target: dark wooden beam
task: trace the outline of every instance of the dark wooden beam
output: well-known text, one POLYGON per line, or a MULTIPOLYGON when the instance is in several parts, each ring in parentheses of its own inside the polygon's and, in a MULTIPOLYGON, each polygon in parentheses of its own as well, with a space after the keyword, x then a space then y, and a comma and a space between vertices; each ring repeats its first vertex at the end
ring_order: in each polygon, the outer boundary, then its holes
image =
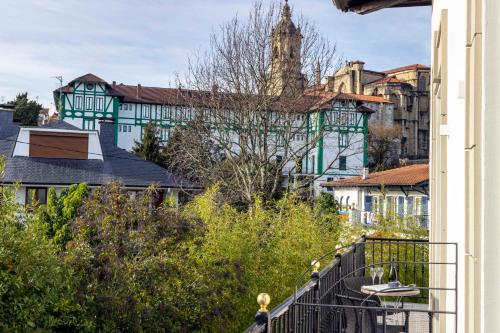
POLYGON ((359 14, 365 14, 380 10, 386 8, 402 7, 419 6, 423 6, 432 5, 432 0, 332 0, 338 9, 345 11, 351 11, 355 12, 359 14))

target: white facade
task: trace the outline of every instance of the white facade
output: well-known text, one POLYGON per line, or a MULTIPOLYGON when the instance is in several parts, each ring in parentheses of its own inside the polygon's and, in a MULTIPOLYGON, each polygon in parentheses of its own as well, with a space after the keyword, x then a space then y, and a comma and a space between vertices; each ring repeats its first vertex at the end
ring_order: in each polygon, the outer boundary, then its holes
POLYGON ((337 187, 332 190, 335 198, 341 206, 342 212, 347 213, 354 211, 349 216, 356 216, 356 220, 351 222, 360 222, 364 224, 369 224, 378 223, 380 217, 389 218, 400 218, 403 220, 410 219, 418 223, 424 228, 428 228, 428 216, 429 212, 428 207, 429 196, 419 191, 405 190, 404 192, 398 187, 389 186, 385 188, 383 193, 376 187, 352 186, 354 187, 337 187))
MULTIPOLYGON (((499 92, 500 54, 498 39, 500 35, 500 2, 496 0, 434 0, 432 20, 433 77, 432 156, 432 177, 431 181, 432 201, 432 239, 436 241, 458 242, 458 248, 458 332, 500 332, 500 261, 497 256, 500 251, 500 146, 500 134, 498 129, 500 124, 500 96, 499 92)), ((451 287, 455 285, 454 275, 449 271, 443 269, 435 271, 432 277, 435 283, 444 282, 451 287)), ((455 324, 451 318, 439 321, 440 331, 454 332, 455 324)), ((453 304, 452 295, 441 293, 436 296, 435 305, 453 304)), ((433 253, 433 260, 451 259, 454 254, 441 250, 433 253)))

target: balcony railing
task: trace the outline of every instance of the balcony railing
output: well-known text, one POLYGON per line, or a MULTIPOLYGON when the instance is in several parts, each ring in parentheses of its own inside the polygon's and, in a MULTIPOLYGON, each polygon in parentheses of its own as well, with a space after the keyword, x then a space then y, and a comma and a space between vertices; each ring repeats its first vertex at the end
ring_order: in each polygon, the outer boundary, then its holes
POLYGON ((275 332, 330 332, 334 333, 389 332, 431 332, 443 321, 454 323, 456 333, 457 311, 457 243, 435 243, 424 240, 373 238, 362 237, 359 241, 349 246, 324 255, 312 264, 299 279, 295 293, 268 313, 266 306, 269 300, 261 296, 259 300, 262 309, 257 312, 254 324, 247 329, 246 333, 275 332), (363 281, 367 284, 371 284, 370 267, 384 267, 386 282, 391 264, 396 268, 398 279, 403 285, 415 285, 419 292, 418 296, 399 298, 385 298, 374 295, 365 295, 358 290, 351 290, 349 284, 355 281, 363 281), (455 280, 452 286, 429 285, 429 275, 436 271, 436 267, 445 267, 450 274, 454 272, 455 280), (446 252, 450 261, 431 261, 429 255, 430 250, 446 252), (314 269, 319 266, 318 262, 330 260, 329 264, 320 272, 314 269), (434 302, 444 295, 451 298, 446 301, 434 302), (309 275, 309 280, 303 283, 309 275), (439 302, 441 307, 435 307, 439 302))

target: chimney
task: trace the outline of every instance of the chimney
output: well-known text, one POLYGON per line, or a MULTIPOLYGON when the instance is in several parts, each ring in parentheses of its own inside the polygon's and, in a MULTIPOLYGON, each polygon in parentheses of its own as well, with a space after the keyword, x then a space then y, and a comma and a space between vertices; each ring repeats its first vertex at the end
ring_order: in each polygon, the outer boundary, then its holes
POLYGON ((112 87, 115 88, 116 86, 116 81, 112 81, 112 87))
POLYGON ((138 84, 137 87, 137 96, 135 96, 139 99, 141 95, 141 91, 142 89, 141 84, 138 84))
POLYGON ((109 145, 116 146, 117 146, 117 144, 115 140, 115 119, 113 118, 100 118, 99 121, 100 129, 99 133, 99 137, 101 142, 101 146, 109 145))
POLYGON ((13 125, 13 120, 14 108, 9 105, 0 105, 0 130, 11 126, 13 125))
POLYGON ((365 180, 368 178, 369 173, 369 169, 365 167, 364 169, 363 167, 362 175, 362 179, 365 180))

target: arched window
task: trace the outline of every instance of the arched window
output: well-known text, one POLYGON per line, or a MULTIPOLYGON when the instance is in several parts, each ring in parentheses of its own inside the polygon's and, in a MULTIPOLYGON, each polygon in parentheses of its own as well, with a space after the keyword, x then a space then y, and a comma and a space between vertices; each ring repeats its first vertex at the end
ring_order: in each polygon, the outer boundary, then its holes
POLYGON ((341 196, 340 201, 340 206, 342 210, 343 204, 343 196, 341 196))
POLYGON ((348 210, 349 208, 349 202, 350 196, 347 196, 346 201, 346 206, 348 210))

